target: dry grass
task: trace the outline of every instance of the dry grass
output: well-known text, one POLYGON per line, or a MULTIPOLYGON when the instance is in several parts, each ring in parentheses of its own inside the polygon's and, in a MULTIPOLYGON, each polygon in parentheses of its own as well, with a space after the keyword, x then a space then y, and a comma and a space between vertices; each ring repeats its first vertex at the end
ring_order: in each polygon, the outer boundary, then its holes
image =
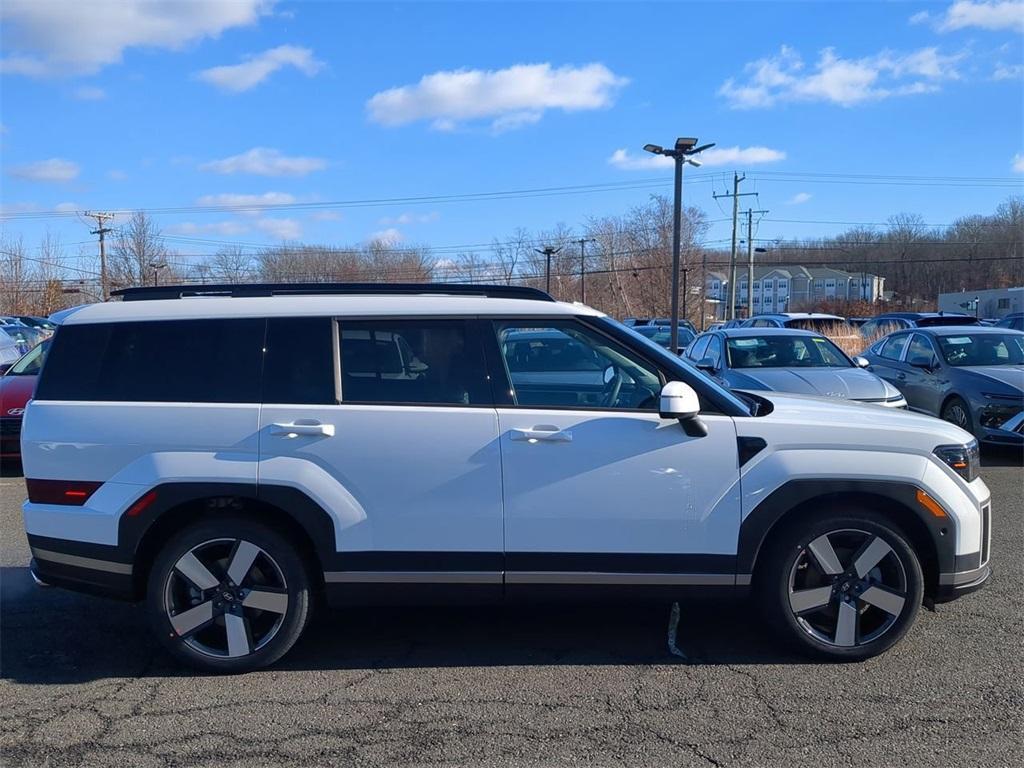
POLYGON ((883 328, 869 337, 865 337, 846 323, 835 323, 822 329, 822 334, 831 340, 845 353, 851 357, 862 354, 862 352, 896 328, 883 328))

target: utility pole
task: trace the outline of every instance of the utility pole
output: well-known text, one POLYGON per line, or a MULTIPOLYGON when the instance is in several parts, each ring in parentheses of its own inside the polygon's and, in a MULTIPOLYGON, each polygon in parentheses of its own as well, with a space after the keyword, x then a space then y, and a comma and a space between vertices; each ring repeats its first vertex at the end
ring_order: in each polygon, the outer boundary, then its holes
POLYGON ((592 239, 582 238, 576 241, 580 246, 580 303, 586 303, 585 282, 585 244, 588 242, 596 242, 592 239))
POLYGON ((104 222, 114 218, 114 214, 110 213, 96 212, 85 212, 85 216, 91 218, 95 218, 97 222, 97 228, 94 230, 89 230, 91 234, 98 235, 99 239, 100 271, 101 295, 103 301, 107 301, 109 297, 107 275, 105 251, 105 234, 109 233, 113 230, 104 226, 104 222))
POLYGON ((535 249, 536 252, 546 255, 546 291, 549 295, 551 291, 551 256, 561 251, 561 247, 555 248, 550 246, 546 246, 542 249, 535 249))
POLYGON ((767 214, 768 210, 761 210, 755 211, 748 208, 747 215, 747 234, 748 256, 748 283, 747 306, 747 318, 753 316, 754 264, 754 253, 752 225, 752 220, 753 214, 767 214))
POLYGON ((727 319, 735 319, 736 301, 737 248, 738 209, 739 197, 755 195, 758 193, 738 193, 739 185, 745 179, 745 175, 740 175, 734 172, 733 192, 720 195, 713 195, 714 199, 731 197, 733 201, 731 252, 729 283, 729 298, 730 303, 727 309, 727 319))
POLYGON ((702 164, 692 156, 714 146, 714 142, 697 147, 697 138, 677 138, 674 148, 670 149, 654 144, 644 145, 644 151, 670 158, 675 162, 674 191, 674 203, 671 288, 671 306, 670 349, 678 349, 680 253, 681 241, 682 193, 683 166, 688 163, 698 168, 702 164))

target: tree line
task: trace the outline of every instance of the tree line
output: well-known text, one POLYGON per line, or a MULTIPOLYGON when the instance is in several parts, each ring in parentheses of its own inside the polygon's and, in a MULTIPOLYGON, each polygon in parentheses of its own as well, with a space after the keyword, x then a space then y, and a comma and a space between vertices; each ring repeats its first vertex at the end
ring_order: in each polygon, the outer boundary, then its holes
MULTIPOLYGON (((107 274, 109 288, 171 283, 308 282, 444 282, 518 284, 550 289, 555 298, 572 301, 585 297, 587 303, 616 317, 669 315, 672 242, 672 207, 670 199, 657 195, 619 215, 592 217, 576 230, 565 225, 534 232, 520 228, 484 247, 456 252, 383 240, 350 246, 293 244, 254 249, 231 245, 199 259, 178 254, 168 247, 154 218, 141 211, 131 215, 108 242, 107 274), (553 249, 549 275, 544 247, 553 249)), ((946 227, 930 227, 917 214, 895 214, 883 228, 855 227, 828 238, 755 242, 767 252, 757 254, 757 264, 819 266, 884 275, 892 300, 887 307, 933 305, 939 292, 1019 285, 1024 281, 1024 198, 1010 198, 989 215, 966 216, 946 227)), ((26 247, 21 238, 4 235, 0 241, 0 314, 47 314, 68 305, 101 300, 98 260, 70 259, 57 238, 46 234, 37 248, 26 247)), ((683 301, 688 319, 700 323, 700 290, 706 271, 724 272, 730 252, 702 245, 710 228, 704 211, 690 206, 682 212, 681 261, 689 285, 683 301)))

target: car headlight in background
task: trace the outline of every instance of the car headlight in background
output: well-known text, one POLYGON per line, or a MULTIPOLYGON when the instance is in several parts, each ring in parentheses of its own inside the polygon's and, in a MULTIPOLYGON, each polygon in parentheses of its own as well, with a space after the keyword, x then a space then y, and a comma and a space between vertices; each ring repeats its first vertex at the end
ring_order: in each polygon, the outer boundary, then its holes
POLYGON ((965 445, 952 445, 940 446, 934 449, 934 454, 968 483, 976 479, 979 473, 980 457, 979 446, 977 440, 973 440, 965 445))

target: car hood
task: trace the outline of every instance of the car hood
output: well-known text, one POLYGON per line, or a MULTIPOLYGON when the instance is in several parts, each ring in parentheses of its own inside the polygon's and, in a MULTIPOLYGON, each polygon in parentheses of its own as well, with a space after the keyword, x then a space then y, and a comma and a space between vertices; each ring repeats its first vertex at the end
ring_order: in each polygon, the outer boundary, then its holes
POLYGON ((19 375, 17 376, 6 376, 0 377, 0 418, 20 417, 23 413, 9 413, 10 410, 24 409, 28 401, 32 397, 38 376, 19 375))
POLYGON ((1005 365, 1007 366, 965 366, 956 368, 952 370, 965 371, 982 379, 998 382, 1013 388, 1020 392, 1024 392, 1024 366, 1005 365))
POLYGON ((777 392, 759 392, 758 394, 771 402, 773 409, 768 415, 737 420, 738 434, 745 435, 761 432, 791 444, 818 445, 854 449, 887 450, 897 447, 930 453, 938 445, 966 444, 974 439, 971 434, 950 423, 934 417, 901 409, 883 408, 868 404, 825 397, 803 396, 777 392))
POLYGON ((736 372, 741 374, 742 380, 738 376, 735 386, 743 388, 753 388, 802 394, 819 395, 834 398, 856 400, 880 400, 895 395, 878 376, 868 371, 858 368, 779 368, 775 369, 746 369, 736 372))

